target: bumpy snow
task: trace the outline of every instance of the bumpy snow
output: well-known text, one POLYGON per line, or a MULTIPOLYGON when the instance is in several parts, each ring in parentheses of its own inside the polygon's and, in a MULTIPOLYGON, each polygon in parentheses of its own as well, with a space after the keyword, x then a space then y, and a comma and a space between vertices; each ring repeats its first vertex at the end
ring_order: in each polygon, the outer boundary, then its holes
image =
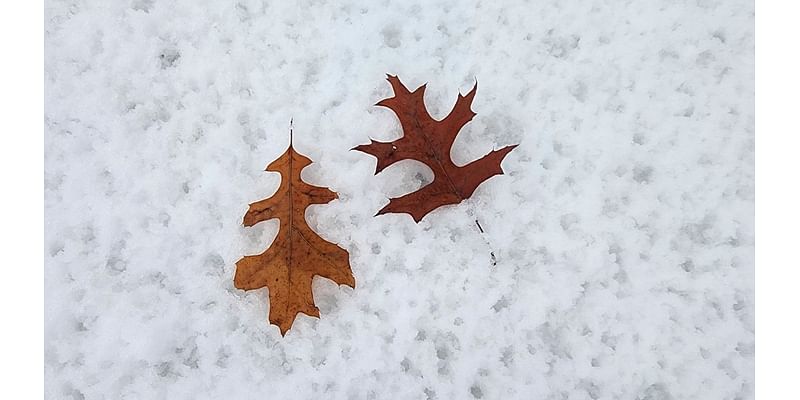
POLYGON ((359 1, 45 1, 45 372, 47 398, 58 399, 752 399, 754 384, 754 68, 753 5, 751 1, 359 1), (240 223, 248 203, 267 197, 277 188, 279 176, 262 170, 288 146, 289 119, 293 118, 295 147, 316 162, 304 171, 306 181, 337 191, 341 199, 308 209, 307 218, 322 237, 348 250, 357 285, 355 291, 316 277, 313 287, 322 318, 299 317, 285 338, 267 320, 267 289, 245 293, 232 287, 236 260, 263 251, 277 233, 277 220, 246 229, 240 223), (388 200, 425 185, 433 176, 422 164, 407 161, 373 177, 375 159, 349 149, 372 138, 389 141, 402 133, 393 113, 372 104, 392 94, 384 73, 397 74, 412 89, 428 81, 426 103, 434 116, 441 119, 477 79, 476 118, 462 130, 451 156, 463 164, 503 145, 520 144, 502 163, 506 174, 486 181, 467 202, 438 209, 416 225, 408 215, 373 216, 388 200), (477 217, 486 231, 485 240, 473 223, 477 217))

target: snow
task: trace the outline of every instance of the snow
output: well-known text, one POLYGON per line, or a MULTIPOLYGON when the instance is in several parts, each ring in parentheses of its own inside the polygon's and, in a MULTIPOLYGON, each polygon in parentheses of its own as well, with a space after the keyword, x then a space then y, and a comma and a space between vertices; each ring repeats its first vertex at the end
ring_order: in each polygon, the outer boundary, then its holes
POLYGON ((353 2, 60 1, 45 2, 45 390, 51 399, 254 399, 258 398, 405 399, 753 399, 754 382, 754 14, 752 1, 663 1, 353 2), (341 199, 308 210, 309 224, 324 238, 350 251, 355 290, 315 277, 314 290, 321 319, 300 316, 284 338, 267 320, 267 290, 244 292, 232 287, 236 260, 263 251, 276 234, 277 220, 245 229, 240 223, 249 203, 272 195, 280 178, 262 169, 285 150, 292 117, 295 148, 315 161, 302 175, 310 183, 331 188, 341 199), (386 141, 402 134, 394 114, 372 104, 392 93, 384 74, 396 74, 412 89, 428 81, 426 104, 437 119, 445 116, 461 93, 480 83, 473 107, 478 116, 462 130, 451 155, 461 165, 507 144, 521 144, 502 162, 506 175, 491 178, 465 203, 436 210, 417 225, 404 213, 372 217, 389 199, 422 187, 433 175, 419 163, 405 161, 373 177, 375 159, 349 149, 372 138, 386 141), (484 240, 474 223, 476 217, 487 232, 484 240))

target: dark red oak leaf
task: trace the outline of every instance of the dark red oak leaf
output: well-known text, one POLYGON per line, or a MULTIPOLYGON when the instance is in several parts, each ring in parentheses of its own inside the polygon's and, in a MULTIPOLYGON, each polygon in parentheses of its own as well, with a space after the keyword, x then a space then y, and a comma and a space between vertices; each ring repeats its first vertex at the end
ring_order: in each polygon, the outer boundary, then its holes
POLYGON ((417 222, 433 210, 445 205, 457 204, 470 197, 479 185, 494 175, 504 174, 500 165, 506 155, 518 145, 511 145, 491 152, 485 156, 463 166, 458 166, 450 159, 450 151, 461 128, 476 115, 470 108, 477 89, 477 82, 471 91, 465 96, 460 94, 452 111, 441 121, 434 120, 426 109, 424 102, 425 84, 412 92, 407 89, 396 76, 387 75, 395 96, 380 101, 375 105, 389 108, 395 113, 400 121, 404 135, 400 139, 390 142, 378 142, 372 139, 370 144, 360 145, 352 149, 375 156, 377 160, 375 175, 387 167, 401 160, 412 159, 426 164, 433 172, 434 178, 431 183, 414 192, 390 200, 389 204, 379 211, 378 215, 388 213, 408 213, 417 222))

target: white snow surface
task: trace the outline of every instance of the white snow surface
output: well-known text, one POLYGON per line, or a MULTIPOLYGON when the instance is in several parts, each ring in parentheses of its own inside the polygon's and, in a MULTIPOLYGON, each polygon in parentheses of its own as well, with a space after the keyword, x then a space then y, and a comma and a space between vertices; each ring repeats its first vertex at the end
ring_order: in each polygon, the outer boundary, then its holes
POLYGON ((45 390, 48 399, 752 399, 754 386, 754 13, 752 1, 353 1, 45 1, 45 390), (316 277, 313 290, 321 319, 300 315, 284 338, 268 321, 267 289, 244 292, 232 286, 237 259, 264 251, 277 233, 277 219, 247 229, 240 224, 249 204, 273 194, 280 179, 263 168, 285 150, 292 117, 295 148, 315 161, 303 174, 305 181, 337 191, 340 199, 307 210, 308 222, 321 236, 347 250, 357 284, 354 290, 316 277), (384 74, 397 74, 412 90, 427 81, 426 104, 435 118, 442 118, 477 79, 476 118, 464 127, 451 152, 460 165, 505 145, 520 143, 501 164, 506 174, 488 179, 467 202, 437 209, 418 224, 405 214, 374 215, 389 199, 418 189, 433 177, 421 163, 405 161, 374 177, 375 158, 349 149, 372 138, 385 141, 401 137, 399 122, 390 110, 372 106, 392 93, 384 74), (473 223, 477 217, 485 229, 488 245, 473 223))

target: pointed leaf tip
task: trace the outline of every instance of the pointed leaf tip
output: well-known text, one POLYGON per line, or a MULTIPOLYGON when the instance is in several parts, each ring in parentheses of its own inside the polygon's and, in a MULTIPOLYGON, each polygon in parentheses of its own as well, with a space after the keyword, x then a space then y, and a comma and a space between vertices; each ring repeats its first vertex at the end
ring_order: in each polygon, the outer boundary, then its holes
POLYGON ((477 80, 476 80, 473 86, 473 88, 469 91, 465 97, 474 97, 477 91, 478 84, 477 80))
POLYGON ((284 327, 283 325, 279 325, 278 327, 281 335, 282 337, 286 337, 285 336, 289 329, 289 327, 284 327))
POLYGON ((350 149, 350 151, 362 151, 363 153, 362 147, 370 145, 368 144, 359 144, 350 149))
POLYGON ((367 151, 372 144, 373 143, 368 144, 361 144, 356 146, 351 149, 351 151, 355 150, 356 151, 362 152, 368 154, 372 155, 371 154, 369 151, 367 151))

